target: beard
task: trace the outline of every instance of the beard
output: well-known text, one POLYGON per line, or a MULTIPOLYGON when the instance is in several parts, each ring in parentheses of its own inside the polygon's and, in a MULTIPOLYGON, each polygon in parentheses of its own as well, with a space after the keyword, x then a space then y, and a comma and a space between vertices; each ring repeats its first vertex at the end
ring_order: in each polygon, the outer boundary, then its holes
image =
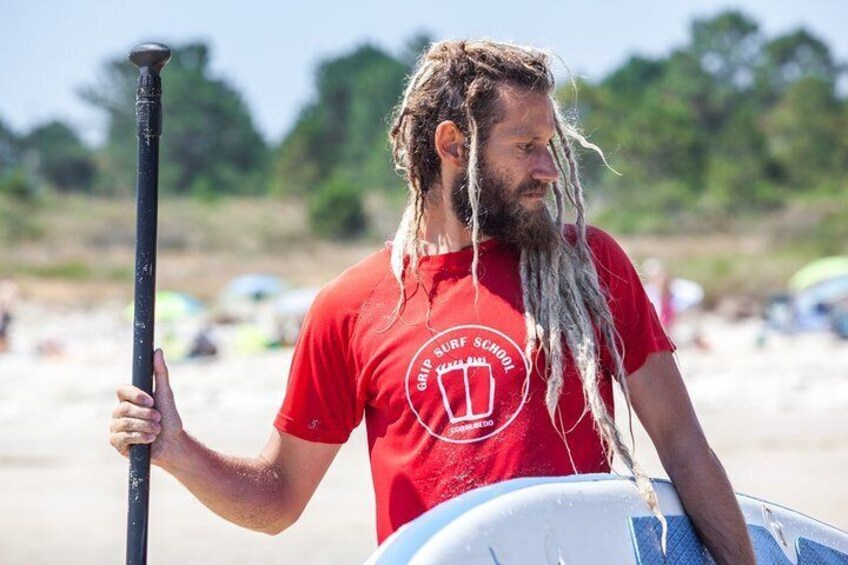
MULTIPOLYGON (((518 186, 514 191, 510 191, 505 180, 481 162, 478 181, 480 187, 478 217, 480 232, 487 236, 496 238, 523 250, 550 251, 559 239, 559 234, 547 205, 543 204, 537 209, 529 209, 522 205, 521 199, 524 194, 547 189, 548 183, 532 180, 527 181, 518 186)), ((468 192, 468 176, 466 171, 454 180, 451 190, 451 202, 454 213, 468 226, 472 226, 473 213, 468 192)))

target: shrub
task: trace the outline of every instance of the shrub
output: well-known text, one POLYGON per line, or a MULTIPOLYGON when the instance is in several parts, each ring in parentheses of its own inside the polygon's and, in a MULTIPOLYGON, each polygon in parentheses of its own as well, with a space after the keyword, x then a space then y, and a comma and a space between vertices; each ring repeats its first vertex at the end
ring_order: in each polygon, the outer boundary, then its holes
POLYGON ((325 182, 318 186, 316 190, 309 195, 309 218, 312 231, 319 236, 334 239, 341 239, 359 236, 365 232, 367 225, 367 220, 364 210, 362 197, 363 191, 357 184, 340 175, 335 175, 325 182))

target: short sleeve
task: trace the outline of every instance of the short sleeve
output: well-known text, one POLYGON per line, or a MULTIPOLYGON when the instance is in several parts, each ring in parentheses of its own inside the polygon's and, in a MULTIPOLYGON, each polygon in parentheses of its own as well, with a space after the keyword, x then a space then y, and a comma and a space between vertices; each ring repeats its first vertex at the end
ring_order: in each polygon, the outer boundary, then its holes
POLYGON ((611 313, 623 347, 623 362, 626 373, 630 375, 636 371, 643 365, 649 354, 661 351, 675 351, 675 346, 665 332, 653 306, 630 259, 616 241, 608 233, 596 228, 588 228, 587 238, 594 257, 599 280, 607 293, 611 313))
POLYGON ((346 442, 351 432, 361 422, 363 407, 357 396, 356 372, 350 350, 350 336, 355 316, 344 303, 343 292, 331 285, 319 294, 306 317, 294 350, 285 398, 274 422, 275 427, 279 430, 309 441, 338 444, 346 442))

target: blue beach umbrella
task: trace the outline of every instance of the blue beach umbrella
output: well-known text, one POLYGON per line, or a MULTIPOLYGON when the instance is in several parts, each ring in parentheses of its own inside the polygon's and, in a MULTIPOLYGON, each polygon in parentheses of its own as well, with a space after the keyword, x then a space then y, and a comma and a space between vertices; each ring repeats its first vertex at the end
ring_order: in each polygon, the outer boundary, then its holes
POLYGON ((230 281, 221 293, 222 297, 229 299, 245 299, 258 302, 274 298, 278 296, 287 289, 287 284, 280 278, 276 276, 268 274, 247 274, 236 277, 230 281))

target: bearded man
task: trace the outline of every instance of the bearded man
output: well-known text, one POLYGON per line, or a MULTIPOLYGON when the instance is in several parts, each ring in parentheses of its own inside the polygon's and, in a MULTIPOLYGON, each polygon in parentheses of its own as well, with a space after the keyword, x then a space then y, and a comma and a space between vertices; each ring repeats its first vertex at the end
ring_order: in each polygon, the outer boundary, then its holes
POLYGON ((323 289, 307 317, 293 357, 287 392, 266 448, 254 459, 227 457, 205 447, 184 431, 174 404, 162 352, 155 353, 156 400, 128 385, 119 389, 120 403, 114 414, 111 442, 124 455, 132 443, 152 443, 153 462, 170 472, 216 513, 244 527, 277 534, 297 520, 338 450, 364 416, 368 434, 380 540, 436 504, 479 486, 517 477, 607 472, 615 456, 632 472, 647 504, 658 514, 655 493, 614 423, 612 387, 617 383, 649 433, 698 533, 718 563, 755 563, 744 520, 726 475, 703 435, 672 354, 674 346, 666 336, 627 256, 610 236, 585 224, 583 193, 571 144, 593 147, 562 116, 552 95, 555 85, 546 54, 535 50, 487 41, 435 43, 420 60, 396 112, 390 135, 395 163, 409 182, 410 200, 392 244, 344 272, 323 289))

